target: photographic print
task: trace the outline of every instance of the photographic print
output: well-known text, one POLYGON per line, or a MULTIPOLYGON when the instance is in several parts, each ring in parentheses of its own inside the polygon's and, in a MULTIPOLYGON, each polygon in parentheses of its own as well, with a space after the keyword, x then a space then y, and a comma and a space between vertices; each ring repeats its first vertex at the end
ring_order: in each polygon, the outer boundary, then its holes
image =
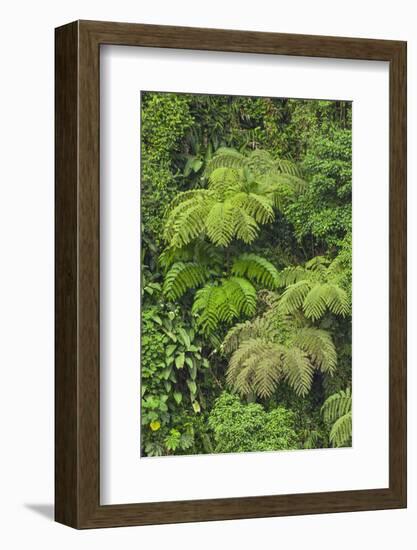
POLYGON ((345 101, 215 95, 145 91, 141 92, 141 222, 141 364, 140 453, 142 457, 295 450, 352 446, 351 296, 352 292, 352 102, 345 101))

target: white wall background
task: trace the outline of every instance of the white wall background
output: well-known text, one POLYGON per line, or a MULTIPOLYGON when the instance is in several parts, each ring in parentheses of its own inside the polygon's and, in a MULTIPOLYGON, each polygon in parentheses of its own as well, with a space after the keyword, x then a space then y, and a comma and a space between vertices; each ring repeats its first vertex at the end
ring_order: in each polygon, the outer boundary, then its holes
POLYGON ((263 546, 297 548, 343 549, 377 547, 381 550, 397 547, 406 550, 415 548, 417 537, 417 342, 417 218, 416 161, 417 137, 417 13, 414 0, 376 1, 294 0, 290 1, 262 0, 251 2, 156 0, 141 3, 124 0, 78 0, 55 2, 15 0, 1 6, 0 125, 0 182, 2 193, 0 204, 0 437, 0 545, 8 550, 28 547, 65 550, 75 548, 139 548, 202 549, 216 547, 259 548, 263 546), (78 532, 52 522, 53 477, 53 157, 54 27, 79 18, 254 30, 409 40, 409 64, 408 80, 409 98, 409 509, 405 510, 163 526, 78 532))

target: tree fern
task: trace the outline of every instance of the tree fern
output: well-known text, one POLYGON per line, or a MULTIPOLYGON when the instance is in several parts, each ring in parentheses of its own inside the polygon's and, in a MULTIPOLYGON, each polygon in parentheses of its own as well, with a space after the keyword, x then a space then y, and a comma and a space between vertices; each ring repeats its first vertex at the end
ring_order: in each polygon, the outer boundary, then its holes
POLYGON ((241 323, 230 329, 223 342, 223 350, 231 355, 227 372, 227 381, 240 395, 249 395, 253 393, 264 399, 272 395, 280 382, 286 382, 292 387, 297 395, 304 396, 310 391, 313 377, 315 371, 332 374, 336 367, 337 360, 336 351, 330 335, 326 331, 312 327, 301 327, 287 319, 277 319, 277 314, 273 306, 267 312, 251 321, 241 323))
POLYGON ((207 180, 207 188, 186 191, 177 195, 170 205, 165 225, 164 238, 169 247, 182 248, 200 236, 206 236, 214 245, 227 247, 234 237, 250 244, 257 237, 260 226, 272 222, 275 216, 275 209, 282 208, 284 204, 292 195, 301 191, 303 182, 298 176, 300 171, 289 161, 276 161, 266 152, 253 152, 247 156, 234 150, 222 148, 212 157, 204 172, 207 180))
POLYGON ((325 402, 322 408, 323 417, 326 422, 332 423, 332 427, 330 433, 330 441, 334 446, 339 447, 345 446, 350 443, 352 435, 352 400, 351 389, 347 388, 346 390, 342 390, 330 396, 325 402))
POLYGON ((329 264, 329 260, 322 257, 315 257, 303 266, 299 266, 283 270, 278 276, 278 285, 286 287, 281 297, 279 307, 282 313, 292 314, 301 309, 305 316, 313 321, 319 319, 328 311, 344 317, 350 313, 350 302, 348 293, 338 283, 334 278, 333 262, 329 264))

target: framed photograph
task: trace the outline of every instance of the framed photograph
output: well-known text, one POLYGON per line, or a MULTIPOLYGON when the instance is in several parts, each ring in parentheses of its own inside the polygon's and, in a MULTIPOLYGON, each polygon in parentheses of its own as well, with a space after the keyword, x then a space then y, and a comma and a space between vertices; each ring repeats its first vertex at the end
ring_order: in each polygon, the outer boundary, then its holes
POLYGON ((76 21, 56 30, 56 521, 77 528, 90 528, 386 509, 406 507, 406 42, 85 21, 76 21))

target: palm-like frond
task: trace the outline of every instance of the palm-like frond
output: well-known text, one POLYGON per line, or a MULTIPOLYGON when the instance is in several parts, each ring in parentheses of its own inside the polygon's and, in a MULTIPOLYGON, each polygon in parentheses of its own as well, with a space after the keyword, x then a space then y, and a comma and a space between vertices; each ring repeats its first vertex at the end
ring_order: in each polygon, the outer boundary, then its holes
POLYGON ((337 366, 337 354, 330 334, 324 330, 310 327, 306 327, 297 330, 291 339, 291 343, 295 346, 301 349, 310 357, 316 368, 322 372, 332 374, 337 366))
POLYGON ((330 433, 330 440, 333 445, 337 447, 348 445, 351 440, 352 434, 352 400, 351 389, 347 388, 346 390, 342 390, 330 396, 325 402, 322 409, 324 420, 333 424, 330 433))
POLYGON ((333 422, 340 417, 345 415, 352 411, 352 398, 351 389, 347 388, 346 390, 342 390, 338 392, 333 394, 327 398, 322 408, 323 416, 325 421, 329 422, 333 422))
POLYGON ((206 267, 211 266, 220 266, 223 261, 223 255, 221 251, 211 243, 200 239, 198 239, 191 244, 180 248, 172 247, 168 247, 159 255, 159 264, 165 271, 169 270, 174 263, 179 262, 195 262, 201 264, 206 267))
POLYGON ((231 278, 221 280, 220 285, 216 285, 209 283, 199 290, 196 294, 192 309, 193 314, 197 314, 197 322, 205 333, 213 332, 223 322, 228 323, 232 320, 242 315, 252 315, 256 307, 256 291, 252 284, 246 279, 238 277, 229 277, 231 278))
POLYGON ((330 432, 330 441, 334 446, 338 447, 342 447, 348 445, 351 439, 352 435, 352 413, 350 412, 339 418, 334 423, 330 432))
POLYGON ((295 346, 291 346, 286 349, 283 359, 283 369, 285 373, 285 378, 288 383, 294 390, 297 395, 304 396, 309 392, 312 382, 315 368, 308 355, 303 349, 295 346))
POLYGON ((205 283, 209 274, 207 269, 201 264, 193 262, 184 263, 183 261, 174 263, 166 274, 163 286, 163 291, 169 300, 173 300, 177 299, 187 292, 187 290, 198 287, 205 283))
POLYGON ((263 338, 273 342, 276 335, 277 328, 275 323, 270 317, 262 316, 263 317, 258 317, 253 320, 237 324, 229 330, 223 342, 222 347, 225 352, 229 354, 235 351, 239 348, 240 344, 252 338, 263 338))
POLYGON ((305 316, 313 321, 320 319, 327 310, 337 315, 346 316, 350 311, 350 301, 347 292, 337 284, 333 277, 334 271, 328 259, 321 257, 316 257, 306 263, 304 267, 300 266, 283 270, 278 276, 278 285, 286 287, 281 297, 279 307, 282 313, 293 314, 297 311, 302 310, 305 316))
POLYGON ((275 216, 275 210, 283 207, 285 201, 292 195, 301 191, 303 186, 298 169, 288 161, 277 161, 265 152, 255 151, 247 156, 232 149, 223 148, 218 150, 206 167, 205 174, 208 185, 207 189, 190 190, 179 194, 170 205, 165 226, 164 238, 169 247, 180 248, 186 246, 195 239, 204 235, 217 246, 227 246, 233 238, 240 239, 249 244, 258 236, 259 226, 272 222, 275 216))
POLYGON ((241 277, 245 277, 269 289, 276 289, 278 282, 278 270, 268 261, 262 257, 252 253, 247 253, 239 256, 233 263, 231 270, 233 274, 241 277))
POLYGON ((223 348, 226 353, 232 353, 227 372, 227 381, 240 395, 248 395, 254 393, 263 398, 271 396, 280 382, 285 381, 293 388, 297 395, 304 396, 309 392, 315 371, 332 373, 336 366, 336 352, 330 336, 326 331, 313 328, 294 329, 290 336, 282 335, 270 316, 265 315, 252 321, 240 324, 230 330, 223 343, 223 348))

